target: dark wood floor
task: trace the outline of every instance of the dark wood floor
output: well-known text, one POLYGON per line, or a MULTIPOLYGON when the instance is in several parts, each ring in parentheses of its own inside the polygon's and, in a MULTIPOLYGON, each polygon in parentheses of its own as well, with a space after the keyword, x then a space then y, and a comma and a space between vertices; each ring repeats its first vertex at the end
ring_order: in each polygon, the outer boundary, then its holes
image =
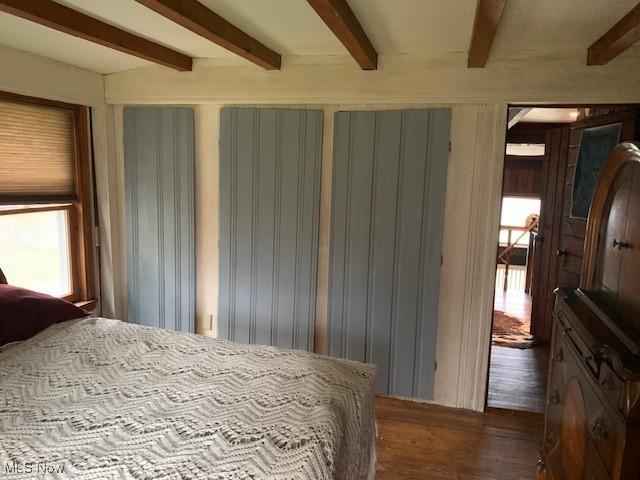
POLYGON ((491 409, 483 414, 437 406, 379 397, 376 402, 376 415, 378 427, 377 455, 378 459, 376 480, 501 480, 534 479, 538 454, 543 428, 543 417, 539 414, 491 409))
POLYGON ((537 412, 544 412, 549 355, 549 348, 545 346, 538 346, 527 349, 520 349, 503 347, 492 345, 491 350, 487 404, 490 407, 537 412))

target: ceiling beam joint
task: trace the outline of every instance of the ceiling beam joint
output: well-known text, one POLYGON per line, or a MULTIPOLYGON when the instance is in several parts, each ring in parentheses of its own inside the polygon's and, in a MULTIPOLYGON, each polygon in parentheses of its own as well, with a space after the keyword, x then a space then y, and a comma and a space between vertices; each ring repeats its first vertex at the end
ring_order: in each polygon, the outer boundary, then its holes
POLYGON ((349 6, 346 0, 306 0, 350 53, 363 70, 376 70, 378 63, 378 54, 355 15, 349 6))
POLYGON ((506 0, 478 0, 475 16, 471 44, 469 49, 468 62, 468 67, 484 67, 488 59, 497 30, 504 11, 506 0))
POLYGON ((141 4, 172 21, 249 61, 268 70, 279 70, 281 66, 281 55, 272 50, 254 38, 250 36, 196 0, 136 0, 141 4))
POLYGON ((587 65, 604 65, 640 40, 640 3, 588 48, 587 65))
POLYGON ((103 46, 181 71, 191 71, 193 58, 159 44, 138 36, 51 0, 0 0, 0 11, 31 21, 50 28, 82 39, 103 46))

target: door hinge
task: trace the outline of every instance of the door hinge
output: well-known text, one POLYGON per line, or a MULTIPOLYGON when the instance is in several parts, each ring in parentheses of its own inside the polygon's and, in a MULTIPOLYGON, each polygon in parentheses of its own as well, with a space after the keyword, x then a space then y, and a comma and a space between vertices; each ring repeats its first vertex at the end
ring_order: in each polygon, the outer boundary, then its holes
POLYGON ((438 364, 437 362, 434 362, 434 370, 437 370, 438 364))
POLYGON ((449 152, 453 151, 452 150, 452 142, 450 141, 449 140, 448 147, 449 152))
POLYGON ((95 247, 100 247, 100 232, 98 227, 96 225, 94 228, 94 241, 95 247))

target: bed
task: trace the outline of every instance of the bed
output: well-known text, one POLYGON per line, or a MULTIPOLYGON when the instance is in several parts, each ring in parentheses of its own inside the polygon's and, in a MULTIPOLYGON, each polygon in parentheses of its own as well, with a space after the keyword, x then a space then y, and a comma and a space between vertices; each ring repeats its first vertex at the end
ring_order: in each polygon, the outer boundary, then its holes
POLYGON ((37 472, 50 474, 52 478, 97 479, 373 479, 375 462, 374 386, 375 366, 297 351, 239 344, 191 334, 184 334, 101 318, 84 318, 54 324, 30 339, 0 351, 0 477, 32 479, 37 472))

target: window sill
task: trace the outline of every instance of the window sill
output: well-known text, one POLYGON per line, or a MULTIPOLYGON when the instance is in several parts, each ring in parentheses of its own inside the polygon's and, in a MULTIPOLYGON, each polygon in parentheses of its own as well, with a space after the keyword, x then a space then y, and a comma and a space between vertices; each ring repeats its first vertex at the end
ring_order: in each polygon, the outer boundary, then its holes
POLYGON ((97 300, 93 299, 92 300, 88 300, 84 301, 74 302, 74 305, 80 308, 82 308, 88 311, 91 311, 95 309, 97 305, 97 300))

